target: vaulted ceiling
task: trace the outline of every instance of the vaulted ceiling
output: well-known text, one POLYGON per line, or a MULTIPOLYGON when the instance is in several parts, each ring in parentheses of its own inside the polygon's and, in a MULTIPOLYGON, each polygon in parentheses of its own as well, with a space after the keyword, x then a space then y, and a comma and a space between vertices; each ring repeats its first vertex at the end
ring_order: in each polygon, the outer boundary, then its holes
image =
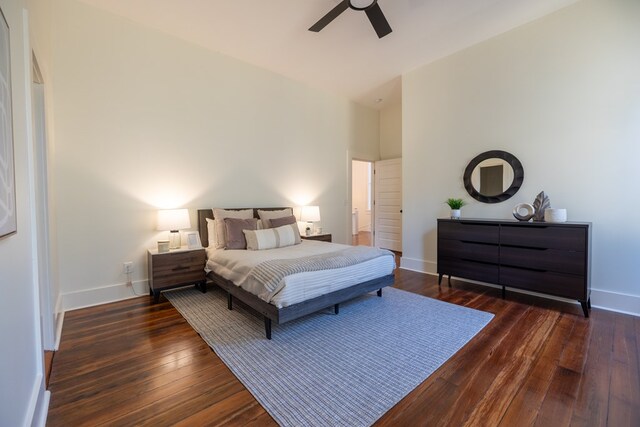
POLYGON ((318 33, 307 31, 311 26, 341 1, 339 0, 81 0, 89 4, 204 47, 286 76, 309 85, 344 96, 362 104, 378 109, 400 98, 400 76, 406 72, 536 19, 573 3, 578 0, 378 0, 379 4, 394 32, 379 40, 364 12, 348 9, 318 33))

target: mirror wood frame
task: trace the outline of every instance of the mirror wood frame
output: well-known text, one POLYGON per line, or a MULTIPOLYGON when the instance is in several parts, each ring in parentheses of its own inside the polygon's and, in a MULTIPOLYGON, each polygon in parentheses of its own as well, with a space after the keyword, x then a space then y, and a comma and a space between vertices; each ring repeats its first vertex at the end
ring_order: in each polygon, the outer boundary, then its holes
POLYGON ((507 200, 517 193, 523 182, 524 178, 524 170, 520 161, 514 156, 507 152, 499 150, 492 150, 480 154, 470 161, 464 172, 463 179, 464 186, 470 196, 479 201, 485 203, 499 203, 507 200), (478 190, 473 187, 471 180, 472 174, 474 170, 481 162, 493 158, 502 159, 508 163, 512 168, 514 172, 514 178, 510 186, 503 193, 493 196, 488 196, 481 194, 478 190))

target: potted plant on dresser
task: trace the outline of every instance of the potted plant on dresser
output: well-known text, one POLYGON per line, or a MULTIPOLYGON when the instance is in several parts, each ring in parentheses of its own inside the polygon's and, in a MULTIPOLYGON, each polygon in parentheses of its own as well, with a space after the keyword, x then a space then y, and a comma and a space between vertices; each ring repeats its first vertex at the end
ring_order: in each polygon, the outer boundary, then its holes
POLYGON ((466 204, 463 199, 457 198, 459 199, 449 198, 445 203, 450 207, 451 211, 450 219, 459 219, 461 215, 461 208, 466 205, 466 204))

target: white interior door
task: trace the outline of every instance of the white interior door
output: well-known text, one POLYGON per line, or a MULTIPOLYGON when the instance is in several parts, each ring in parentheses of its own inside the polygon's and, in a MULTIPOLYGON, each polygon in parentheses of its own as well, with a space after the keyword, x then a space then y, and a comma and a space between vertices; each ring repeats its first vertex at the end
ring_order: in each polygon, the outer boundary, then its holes
POLYGON ((400 252, 402 251, 402 166, 401 159, 393 159, 375 162, 374 208, 374 246, 400 252))
POLYGON ((48 184, 47 148, 44 95, 44 84, 32 83, 33 95, 33 118, 35 169, 36 210, 38 265, 38 278, 40 291, 41 325, 43 348, 47 350, 55 350, 56 338, 56 317, 55 308, 56 298, 52 292, 51 281, 51 270, 49 228, 48 184))

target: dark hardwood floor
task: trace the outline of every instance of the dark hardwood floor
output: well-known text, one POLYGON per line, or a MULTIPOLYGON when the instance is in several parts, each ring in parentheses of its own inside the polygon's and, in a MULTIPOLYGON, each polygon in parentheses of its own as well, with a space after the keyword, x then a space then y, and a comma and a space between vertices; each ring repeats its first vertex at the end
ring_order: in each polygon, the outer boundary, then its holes
MULTIPOLYGON (((640 318, 594 309, 589 320, 582 317, 580 306, 508 292, 506 300, 500 299, 500 290, 453 280, 453 287, 438 287, 436 277, 404 270, 396 270, 396 287, 453 303, 494 313, 496 317, 475 338, 379 420, 376 425, 468 426, 640 426, 640 318)), ((195 425, 276 425, 273 420, 164 297, 154 306, 148 296, 66 313, 60 348, 54 359, 50 382, 52 396, 48 421, 49 426, 108 425, 195 425)))
POLYGON ((361 245, 362 246, 372 246, 372 239, 371 232, 367 231, 359 231, 359 233, 355 235, 352 235, 352 245, 355 246, 361 245))

